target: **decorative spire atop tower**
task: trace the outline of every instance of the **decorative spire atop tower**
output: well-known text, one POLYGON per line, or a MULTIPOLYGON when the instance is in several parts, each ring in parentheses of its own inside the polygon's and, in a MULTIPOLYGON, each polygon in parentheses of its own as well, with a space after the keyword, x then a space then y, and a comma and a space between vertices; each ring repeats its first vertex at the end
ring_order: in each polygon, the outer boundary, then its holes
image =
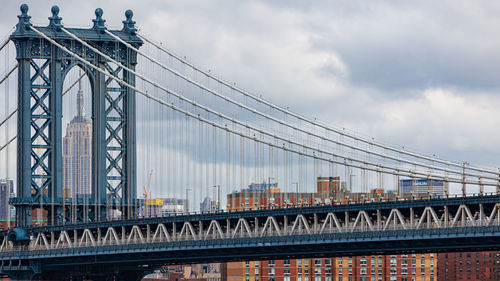
POLYGON ((135 23, 137 23, 133 20, 132 19, 133 15, 133 11, 131 10, 126 10, 125 14, 126 20, 122 21, 124 25, 124 26, 122 30, 129 33, 134 34, 137 30, 135 27, 135 23))
MULTIPOLYGON (((82 120, 85 116, 84 103, 83 96, 83 92, 81 82, 81 78, 80 78, 78 82, 77 102, 77 118, 82 118, 82 120)), ((79 76, 79 77, 82 77, 81 71, 80 69, 79 76)))
POLYGON ((105 31, 107 29, 105 25, 106 20, 102 19, 103 11, 101 8, 97 8, 95 11, 96 18, 92 20, 94 24, 93 29, 94 29, 101 33, 104 33, 104 29, 105 31))
POLYGON ((31 17, 31 16, 28 15, 28 12, 29 8, 27 4, 22 4, 20 7, 21 15, 19 15, 17 16, 19 20, 18 24, 15 26, 17 27, 16 32, 21 34, 28 30, 31 25, 32 25, 30 21, 31 17))
POLYGON ((58 15, 60 10, 58 6, 56 5, 54 5, 51 9, 52 16, 48 18, 49 20, 49 27, 54 28, 57 30, 60 30, 63 26, 61 22, 63 18, 58 15))

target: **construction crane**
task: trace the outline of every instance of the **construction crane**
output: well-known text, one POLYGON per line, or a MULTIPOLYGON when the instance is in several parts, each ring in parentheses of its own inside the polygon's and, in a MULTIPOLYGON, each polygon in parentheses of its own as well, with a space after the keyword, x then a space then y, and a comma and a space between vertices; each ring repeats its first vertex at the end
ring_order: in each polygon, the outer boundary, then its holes
POLYGON ((148 213, 148 197, 150 194, 150 184, 153 171, 152 169, 149 174, 147 185, 147 190, 145 185, 144 187, 144 193, 143 193, 145 200, 145 212, 144 217, 145 215, 145 218, 148 213))

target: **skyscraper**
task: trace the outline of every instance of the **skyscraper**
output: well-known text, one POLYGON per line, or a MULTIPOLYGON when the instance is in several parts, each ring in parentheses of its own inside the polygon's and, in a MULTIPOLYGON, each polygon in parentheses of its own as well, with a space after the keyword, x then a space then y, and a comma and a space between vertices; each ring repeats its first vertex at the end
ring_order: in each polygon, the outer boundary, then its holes
POLYGON ((63 187, 67 196, 75 197, 87 196, 91 194, 91 171, 92 125, 85 115, 83 93, 80 80, 78 84, 77 101, 77 111, 76 115, 67 126, 66 135, 63 139, 63 187))

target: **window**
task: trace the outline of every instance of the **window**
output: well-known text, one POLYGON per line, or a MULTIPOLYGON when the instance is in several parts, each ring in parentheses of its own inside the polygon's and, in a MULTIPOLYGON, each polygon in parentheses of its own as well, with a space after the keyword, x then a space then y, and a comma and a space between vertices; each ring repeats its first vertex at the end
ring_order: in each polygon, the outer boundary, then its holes
POLYGON ((325 259, 325 265, 330 266, 331 264, 331 259, 325 259))
POLYGON ((425 267, 422 267, 421 270, 421 275, 425 275, 425 267))
POLYGON ((270 275, 274 275, 275 273, 275 268, 268 268, 268 274, 270 275))
POLYGON ((382 259, 379 258, 378 261, 378 265, 379 267, 382 266, 382 259))
POLYGON ((260 269, 256 268, 255 267, 254 272, 255 275, 259 275, 259 270, 260 269))
POLYGON ((408 260, 406 259, 402 259, 401 262, 401 266, 407 266, 408 264, 408 260))
POLYGON ((397 281, 397 277, 391 276, 390 279, 390 281, 397 281))
POLYGON ((348 263, 350 268, 352 265, 352 258, 349 258, 348 263))
POLYGON ((371 265, 372 267, 375 266, 375 262, 376 263, 374 258, 372 258, 371 261, 371 265))
POLYGON ((326 278, 325 276, 325 281, 332 281, 332 277, 328 276, 326 278))
POLYGON ((284 262, 285 267, 286 266, 290 266, 290 259, 285 259, 284 262))
POLYGON ((248 266, 250 265, 250 261, 245 261, 245 266, 249 267, 248 266))
POLYGON ((363 277, 365 276, 361 277, 360 276, 360 281, 367 281, 367 277, 363 277))
POLYGON ((433 275, 434 273, 434 267, 431 267, 430 270, 430 274, 433 275))
POLYGON ((284 271, 284 275, 290 275, 290 269, 289 268, 285 268, 284 271))
POLYGON ((341 275, 343 274, 343 268, 339 268, 338 270, 338 274, 341 275))
POLYGON ((298 267, 301 267, 302 265, 302 259, 299 259, 297 262, 298 267))
POLYGON ((315 259, 314 263, 316 267, 317 266, 321 266, 322 264, 322 263, 321 259, 315 259))
POLYGON ((315 268, 314 271, 315 275, 321 275, 321 268, 315 268))
POLYGON ((331 268, 326 268, 325 270, 325 274, 330 275, 331 275, 331 268))
POLYGON ((255 266, 259 266, 259 261, 255 261, 255 266))
POLYGON ((362 267, 364 268, 360 268, 360 274, 362 275, 366 275, 367 273, 367 272, 366 268, 362 267))
POLYGON ((255 278, 255 281, 259 281, 259 277, 257 275, 255 278))
POLYGON ((283 281, 289 281, 292 279, 288 276, 285 276, 283 279, 283 281))
POLYGON ((317 281, 322 281, 322 280, 321 276, 316 276, 314 280, 317 281))
POLYGON ((366 266, 367 264, 367 260, 365 258, 361 258, 363 259, 360 259, 360 265, 362 266, 366 266))
POLYGON ((307 259, 305 260, 304 261, 304 265, 307 266, 309 265, 309 260, 307 259))
POLYGON ((269 266, 274 266, 275 265, 275 261, 273 260, 269 260, 268 263, 269 266))
POLYGON ((352 275, 352 268, 349 268, 348 271, 349 271, 349 275, 352 275))
POLYGON ((396 266, 397 264, 397 259, 390 259, 390 265, 392 266, 396 266))
POLYGON ((342 265, 342 261, 343 261, 341 257, 339 260, 338 258, 338 266, 341 267, 342 265))
POLYGON ((250 270, 248 269, 250 268, 246 268, 245 271, 245 275, 249 275, 250 270))
POLYGON ((268 277, 268 279, 266 280, 271 281, 275 281, 275 278, 273 277, 268 277))
POLYGON ((371 275, 375 275, 376 271, 375 273, 375 268, 371 268, 371 275))
POLYGON ((397 269, 395 268, 390 268, 390 274, 393 275, 397 274, 397 269))
POLYGON ((408 274, 408 269, 406 268, 402 268, 401 270, 401 274, 406 275, 408 274))

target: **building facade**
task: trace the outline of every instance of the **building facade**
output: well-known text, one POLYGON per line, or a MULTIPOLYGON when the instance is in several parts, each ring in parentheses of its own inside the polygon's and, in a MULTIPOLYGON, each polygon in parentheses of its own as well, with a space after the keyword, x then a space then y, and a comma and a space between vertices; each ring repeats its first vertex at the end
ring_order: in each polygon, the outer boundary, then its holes
POLYGON ((137 215, 140 217, 158 217, 171 215, 176 214, 183 214, 185 211, 186 199, 170 198, 155 198, 153 199, 137 199, 138 208, 137 209, 137 215))
POLYGON ((0 228, 7 228, 11 226, 11 223, 15 217, 15 211, 11 205, 9 205, 9 199, 14 196, 14 187, 13 180, 0 179, 0 228))
POLYGON ((428 179, 403 179, 399 181, 399 194, 403 196, 417 196, 422 195, 443 196, 448 194, 449 188, 449 183, 444 181, 428 179))
POLYGON ((66 130, 66 134, 63 140, 63 183, 64 195, 67 197, 81 197, 91 195, 92 151, 92 123, 86 118, 84 108, 83 93, 80 80, 77 95, 77 111, 76 115, 67 126, 66 130))
POLYGON ((470 252, 448 253, 440 253, 438 256, 438 280, 442 281, 453 280, 481 281, 484 280, 500 280, 500 273, 499 269, 500 265, 500 252, 496 251, 497 252, 470 252))

